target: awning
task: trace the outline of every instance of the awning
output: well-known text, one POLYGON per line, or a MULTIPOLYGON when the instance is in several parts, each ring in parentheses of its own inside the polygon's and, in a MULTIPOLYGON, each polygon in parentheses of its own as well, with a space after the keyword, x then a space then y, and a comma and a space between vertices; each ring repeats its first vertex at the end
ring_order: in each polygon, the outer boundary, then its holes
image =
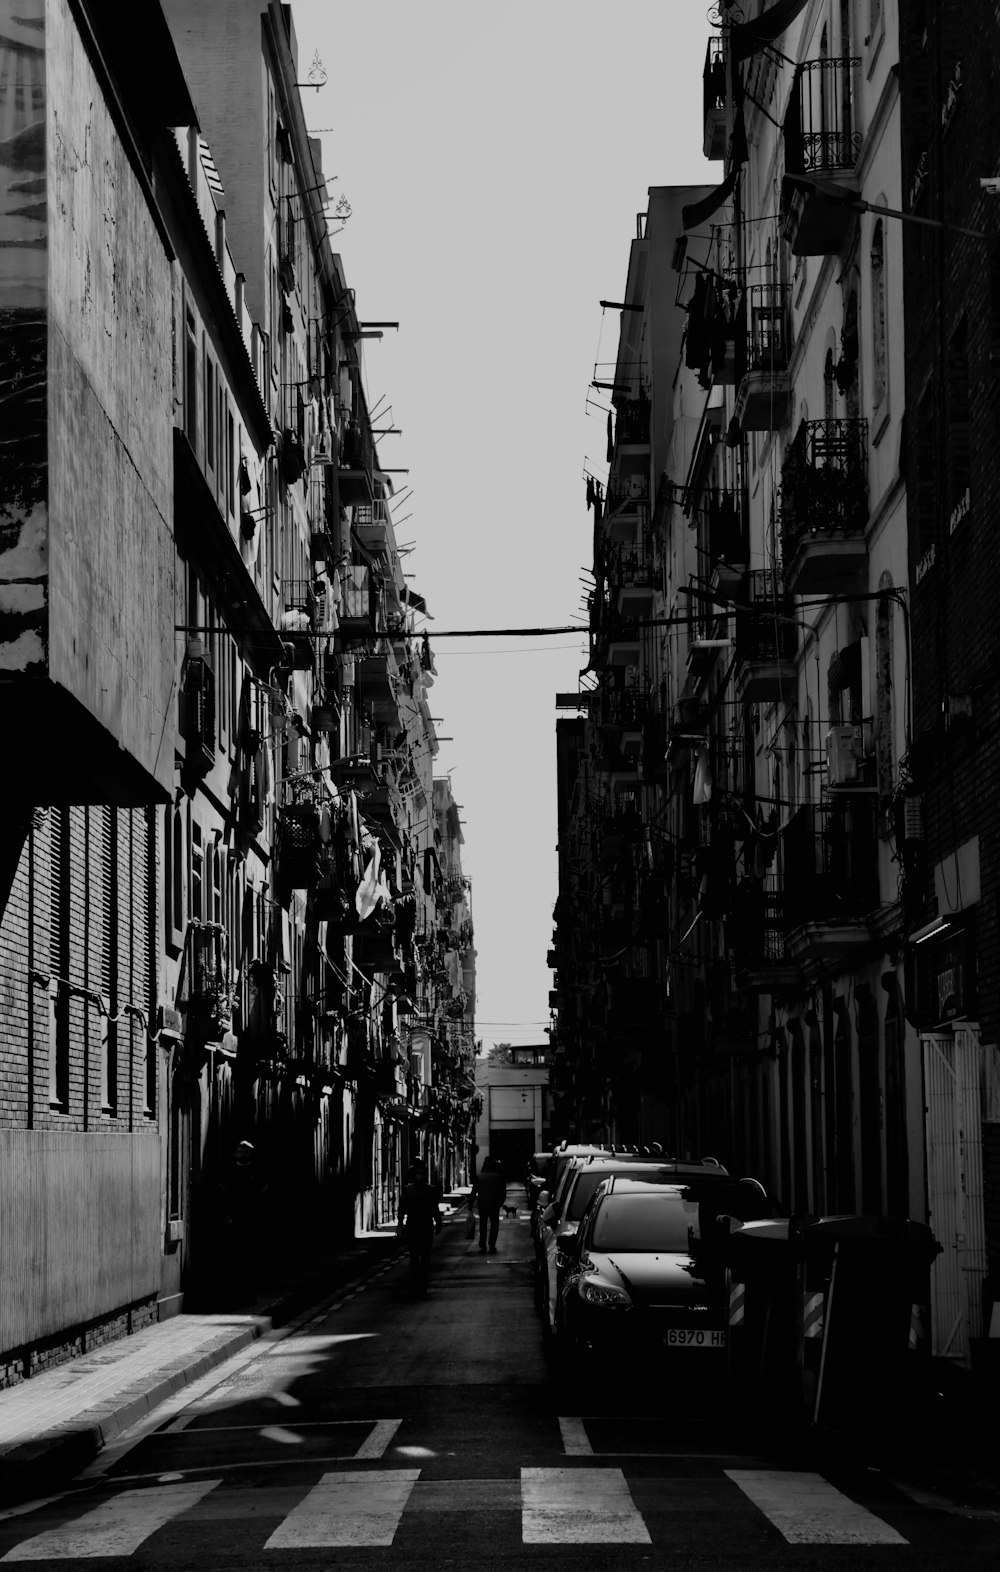
POLYGON ((736 115, 730 152, 730 169, 720 186, 700 201, 682 207, 682 229, 687 230, 696 228, 715 213, 734 192, 741 167, 748 160, 748 150, 745 126, 741 108, 736 115))
POLYGON ((696 228, 713 215, 733 194, 738 179, 740 166, 734 165, 722 183, 707 196, 699 201, 682 207, 682 226, 685 231, 696 228))
POLYGON ((776 0, 775 4, 752 21, 733 25, 729 38, 729 52, 735 61, 749 57, 780 36, 805 7, 807 0, 776 0))

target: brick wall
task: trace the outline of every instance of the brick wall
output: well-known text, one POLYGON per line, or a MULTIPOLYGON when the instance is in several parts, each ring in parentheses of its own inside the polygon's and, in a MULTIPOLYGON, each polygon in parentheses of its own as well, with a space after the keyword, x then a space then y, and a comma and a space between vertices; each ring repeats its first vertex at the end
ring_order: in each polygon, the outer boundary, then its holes
MULTIPOLYGON (((1000 799, 988 786, 1000 774, 1000 663, 996 655, 993 603, 1000 563, 996 518, 1000 513, 1000 271, 996 247, 949 229, 903 224, 907 432, 905 471, 912 519, 910 553, 914 760, 924 793, 928 870, 973 836, 979 836, 982 897, 976 913, 978 1008, 984 1042, 996 1043, 1000 1029, 998 978, 1000 943, 997 906, 1000 799), (946 722, 942 708, 949 696, 972 697, 973 718, 946 722)), ((995 171, 996 81, 992 65, 1000 48, 1000 21, 995 7, 967 7, 931 0, 926 7, 899 7, 904 204, 919 216, 1000 236, 1000 203, 981 192, 979 178, 995 171)))
POLYGON ((5 1354, 0 1361, 0 1390, 15 1386, 47 1370, 132 1334, 157 1322, 156 1298, 149 1298, 137 1302, 112 1315, 79 1327, 68 1329, 56 1336, 5 1354))
POLYGON ((156 920, 152 895, 156 881, 152 822, 143 810, 74 807, 38 813, 24 843, 10 895, 0 920, 0 1128, 131 1129, 157 1112, 147 1101, 147 1023, 155 1029, 156 985, 156 920), (144 1019, 130 1012, 113 1024, 98 999, 106 1000, 113 1016, 129 1006, 142 1010, 144 1019), (62 1059, 58 1072, 50 1071, 56 1058, 62 1059))

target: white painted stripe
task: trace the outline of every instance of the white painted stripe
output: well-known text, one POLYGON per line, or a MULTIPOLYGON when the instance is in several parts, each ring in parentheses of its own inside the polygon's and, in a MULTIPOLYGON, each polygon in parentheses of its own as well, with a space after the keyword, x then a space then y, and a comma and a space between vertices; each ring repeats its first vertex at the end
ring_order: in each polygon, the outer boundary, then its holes
POLYGON ((902 1545, 908 1543, 897 1531, 865 1508, 852 1501, 819 1475, 813 1472, 724 1470, 726 1474, 792 1544, 871 1545, 902 1545))
POLYGON ((381 1459, 400 1426, 402 1421, 398 1420, 385 1420, 376 1422, 370 1433, 355 1452, 355 1459, 381 1459))
POLYGON ((265 1548, 350 1547, 391 1545, 402 1514, 420 1473, 419 1469, 327 1473, 266 1541, 265 1548))
POLYGON ((173 1518, 193 1506, 220 1483, 220 1478, 125 1491, 104 1502, 100 1506, 67 1524, 46 1531, 14 1547, 1 1560, 7 1561, 130 1556, 151 1535, 173 1518))
POLYGON ((527 1544, 580 1543, 651 1543, 651 1538, 641 1515, 635 1506, 622 1471, 616 1468, 521 1468, 522 1514, 522 1541, 527 1544))
POLYGON ((568 1418, 560 1417, 558 1421, 562 1437, 565 1454, 569 1456, 576 1456, 593 1455, 591 1446, 582 1420, 578 1418, 568 1418))

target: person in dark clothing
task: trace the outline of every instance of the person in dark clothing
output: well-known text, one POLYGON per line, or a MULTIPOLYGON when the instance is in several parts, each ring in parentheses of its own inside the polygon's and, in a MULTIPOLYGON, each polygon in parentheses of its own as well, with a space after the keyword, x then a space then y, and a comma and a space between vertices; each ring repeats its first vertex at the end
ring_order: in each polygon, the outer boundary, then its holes
POLYGON ((417 1290, 426 1294, 429 1279, 430 1259, 434 1233, 440 1232, 442 1224, 439 1208, 439 1187, 430 1185, 426 1163, 418 1160, 411 1165, 406 1174, 400 1201, 397 1230, 398 1235, 406 1240, 409 1250, 412 1276, 417 1290))
POLYGON ((487 1157, 483 1163, 482 1170, 474 1182, 470 1205, 476 1203, 479 1215, 479 1248, 481 1252, 496 1253, 501 1208, 506 1198, 506 1183, 498 1162, 493 1157, 487 1157))

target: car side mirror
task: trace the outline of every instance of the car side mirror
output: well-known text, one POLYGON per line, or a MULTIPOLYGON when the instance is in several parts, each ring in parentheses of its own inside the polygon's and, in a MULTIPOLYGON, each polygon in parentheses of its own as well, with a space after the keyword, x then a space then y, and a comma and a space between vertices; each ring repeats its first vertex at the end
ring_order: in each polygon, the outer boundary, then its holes
POLYGON ((537 1198, 537 1204, 539 1208, 544 1210, 549 1204, 551 1199, 550 1192, 546 1189, 542 1189, 537 1198))
POLYGON ((561 1205, 557 1202, 551 1202, 545 1209, 542 1214, 541 1220, 544 1226, 552 1227, 559 1219, 561 1211, 561 1205))

